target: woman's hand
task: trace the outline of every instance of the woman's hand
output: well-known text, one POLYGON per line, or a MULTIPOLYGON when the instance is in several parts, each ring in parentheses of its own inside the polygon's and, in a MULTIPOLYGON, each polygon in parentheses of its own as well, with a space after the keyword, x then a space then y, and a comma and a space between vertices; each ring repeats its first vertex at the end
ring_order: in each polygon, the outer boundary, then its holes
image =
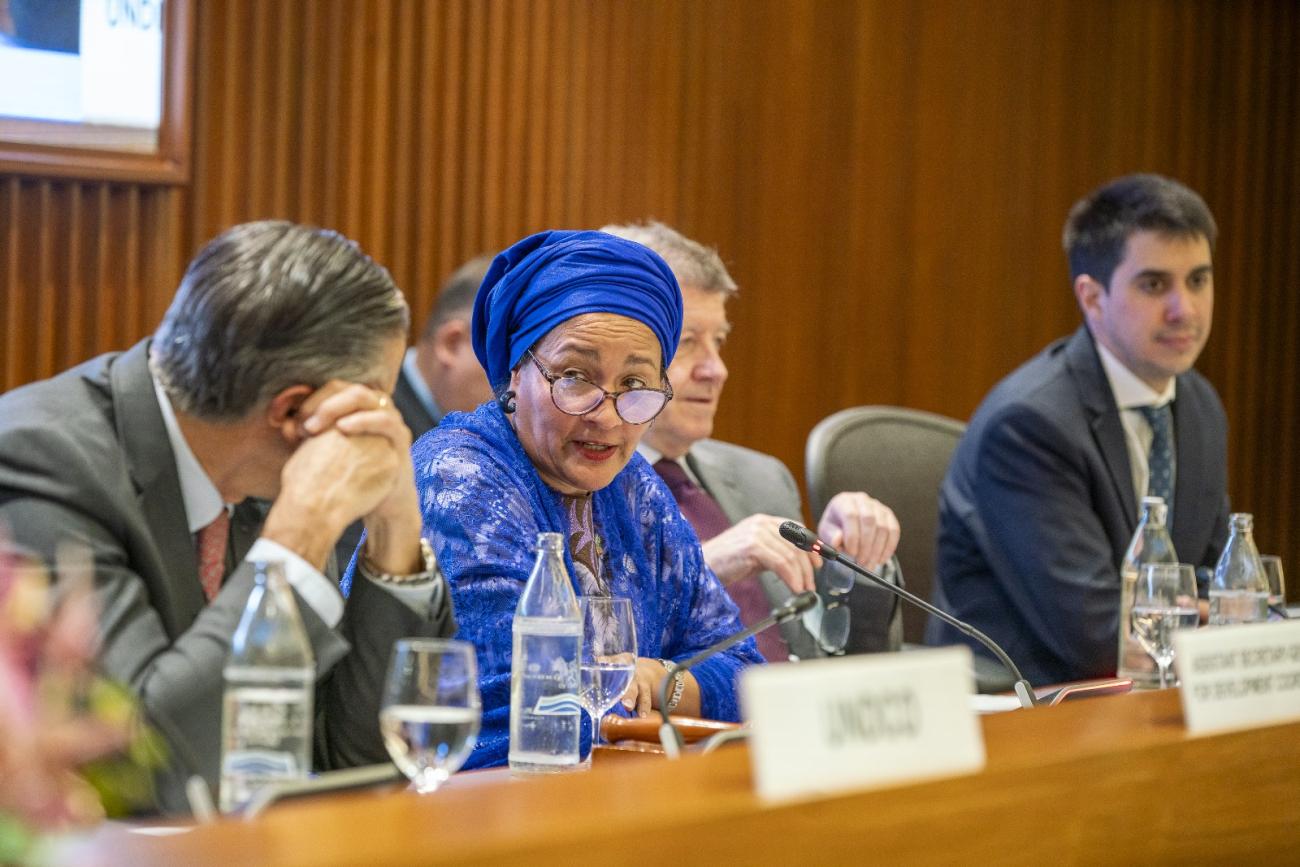
MULTIPOLYGON (((647 717, 652 710, 658 710, 660 693, 663 681, 669 676, 666 666, 658 659, 638 657, 632 681, 622 698, 623 706, 639 717, 647 717)), ((700 695, 698 683, 689 671, 683 675, 685 683, 681 699, 674 711, 697 717, 700 711, 700 695)))

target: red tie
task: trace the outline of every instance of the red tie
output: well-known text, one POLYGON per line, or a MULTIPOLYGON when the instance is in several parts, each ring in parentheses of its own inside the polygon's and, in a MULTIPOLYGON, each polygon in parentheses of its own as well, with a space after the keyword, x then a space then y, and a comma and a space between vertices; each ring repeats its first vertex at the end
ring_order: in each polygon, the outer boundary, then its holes
MULTIPOLYGON (((702 541, 707 541, 733 526, 719 504, 708 492, 693 482, 679 463, 669 459, 660 459, 653 467, 670 489, 683 515, 691 524, 702 541)), ((739 608, 741 621, 747 627, 770 615, 770 604, 758 578, 755 577, 725 585, 725 589, 739 608)), ((776 627, 762 631, 756 636, 761 654, 769 661, 783 661, 789 659, 789 650, 776 627)))
POLYGON ((225 570, 225 556, 231 519, 223 506, 217 518, 198 532, 197 549, 201 584, 208 602, 212 600, 220 589, 225 570))

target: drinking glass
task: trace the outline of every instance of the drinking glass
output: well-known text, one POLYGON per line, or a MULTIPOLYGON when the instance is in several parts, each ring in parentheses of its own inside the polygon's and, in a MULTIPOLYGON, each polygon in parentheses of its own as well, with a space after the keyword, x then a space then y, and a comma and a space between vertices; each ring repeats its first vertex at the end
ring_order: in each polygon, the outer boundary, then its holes
POLYGON ((481 708, 475 651, 472 644, 464 641, 435 639, 402 639, 395 643, 388 669, 380 714, 380 728, 387 751, 396 765, 412 782, 411 788, 422 794, 433 792, 461 766, 471 751, 480 726, 481 708))
POLYGON ((1149 563, 1140 566, 1135 585, 1131 608, 1131 621, 1134 634, 1143 648, 1155 661, 1159 669, 1159 688, 1168 687, 1168 671, 1174 658, 1173 633, 1178 629, 1195 627, 1199 620, 1194 568, 1187 564, 1149 563))
POLYGON ((636 667, 637 649, 636 634, 631 602, 628 598, 583 596, 579 600, 583 626, 580 672, 581 676, 580 701, 591 718, 593 750, 600 741, 600 719, 622 696, 632 681, 636 667))
POLYGON ((1260 559, 1267 577, 1269 586, 1269 605, 1276 610, 1285 611, 1286 601, 1285 585, 1281 557, 1274 555, 1262 555, 1260 559))

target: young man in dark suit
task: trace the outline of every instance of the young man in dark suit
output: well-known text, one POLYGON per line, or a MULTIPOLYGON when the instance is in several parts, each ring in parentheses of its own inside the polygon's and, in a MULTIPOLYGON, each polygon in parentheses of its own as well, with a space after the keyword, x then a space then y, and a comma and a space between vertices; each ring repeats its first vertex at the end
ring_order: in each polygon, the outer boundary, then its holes
MULTIPOLYGON (((1112 675, 1116 672, 1121 559, 1134 532, 1141 496, 1160 495, 1170 504, 1171 538, 1182 561, 1212 567, 1226 539, 1226 419, 1214 387, 1192 368, 1210 333, 1214 296, 1212 255, 1217 229, 1204 200, 1182 184, 1156 175, 1133 175, 1110 182, 1075 204, 1063 231, 1073 288, 1085 322, 1073 335, 1056 341, 997 385, 980 405, 955 453, 941 489, 935 603, 977 626, 1000 644, 1034 684, 1046 684, 1112 675)), ((945 645, 965 640, 958 632, 931 618, 926 642, 945 645)))

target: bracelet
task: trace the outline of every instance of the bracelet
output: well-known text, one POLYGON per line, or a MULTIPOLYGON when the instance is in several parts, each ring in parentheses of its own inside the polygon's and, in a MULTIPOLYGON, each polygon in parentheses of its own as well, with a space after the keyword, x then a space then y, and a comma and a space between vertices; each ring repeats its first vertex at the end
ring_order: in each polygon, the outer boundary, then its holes
POLYGON ((674 684, 666 705, 663 709, 665 713, 671 713, 678 705, 682 697, 685 685, 684 674, 678 671, 679 666, 671 660, 660 659, 661 664, 666 668, 669 677, 673 678, 674 684))
POLYGON ((359 563, 360 568, 370 579, 383 583, 398 585, 412 585, 427 582, 436 578, 438 574, 438 567, 435 554, 430 543, 425 538, 421 537, 420 542, 421 557, 424 568, 418 572, 407 574, 396 574, 383 572, 375 568, 369 559, 363 553, 359 563))

